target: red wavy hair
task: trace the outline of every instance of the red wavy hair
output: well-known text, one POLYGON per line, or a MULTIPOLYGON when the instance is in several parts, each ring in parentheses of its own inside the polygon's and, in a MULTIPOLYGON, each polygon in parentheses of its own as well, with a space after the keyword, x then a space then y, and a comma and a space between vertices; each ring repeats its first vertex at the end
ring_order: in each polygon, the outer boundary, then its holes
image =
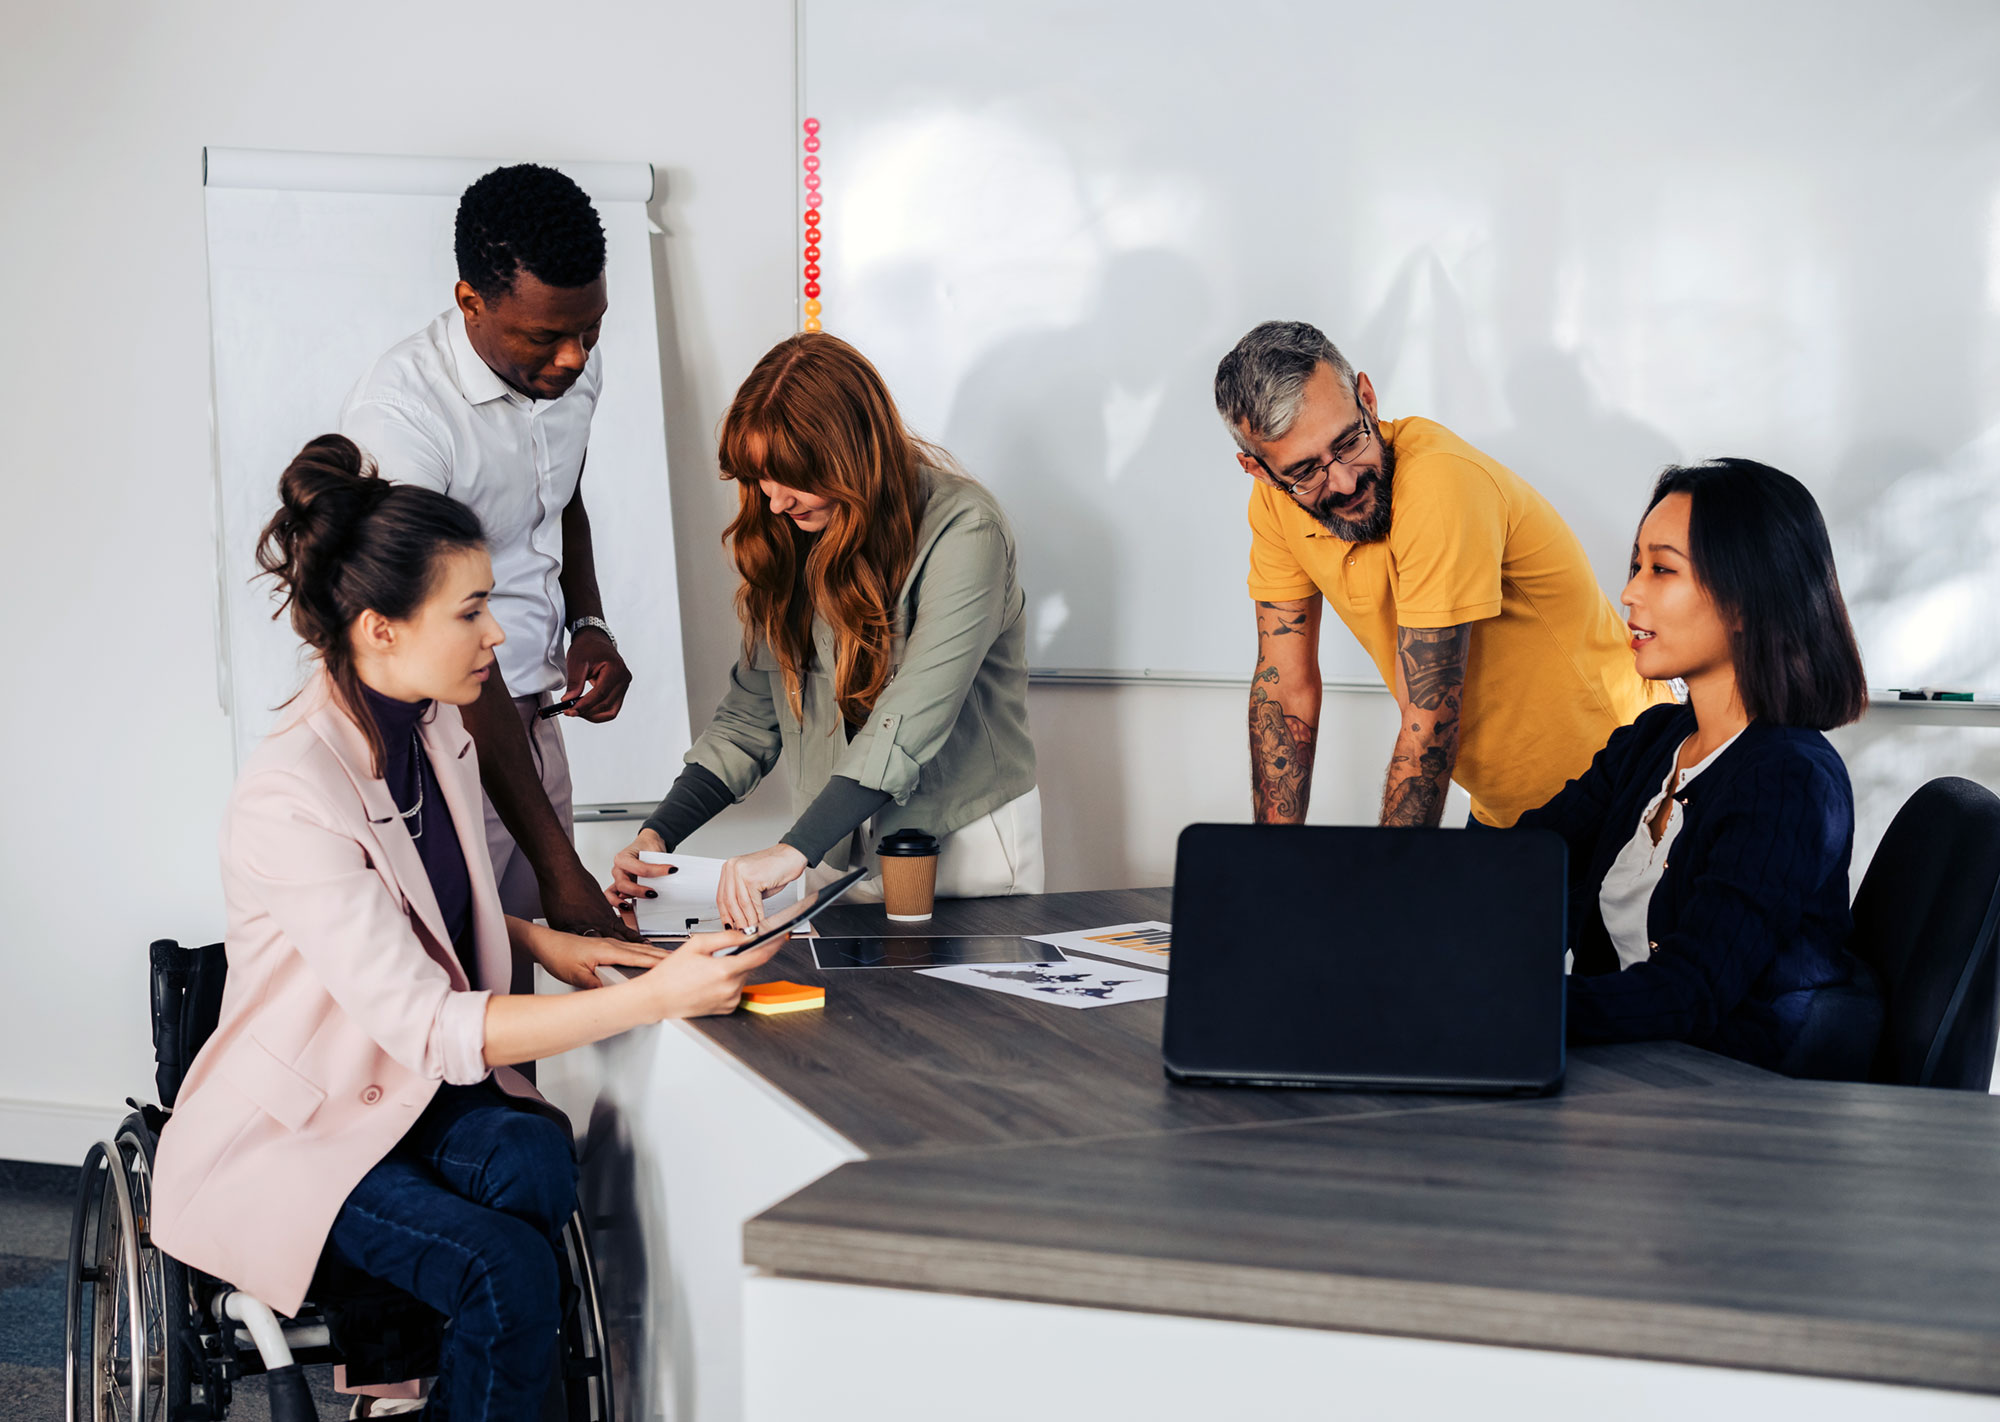
POLYGON ((842 714, 853 725, 865 720, 889 678, 896 595, 912 563, 924 499, 920 468, 952 469, 949 456, 908 432, 878 371, 853 346, 828 333, 795 334, 765 354, 739 389, 723 421, 717 456, 723 476, 738 481, 741 507, 724 534, 743 580, 736 602, 744 624, 746 658, 758 640, 765 641, 780 664, 794 713, 801 714, 801 680, 815 657, 810 631, 815 613, 831 625, 835 642, 834 688, 842 714), (787 517, 773 514, 758 484, 764 479, 830 501, 829 522, 819 534, 804 533, 787 517))

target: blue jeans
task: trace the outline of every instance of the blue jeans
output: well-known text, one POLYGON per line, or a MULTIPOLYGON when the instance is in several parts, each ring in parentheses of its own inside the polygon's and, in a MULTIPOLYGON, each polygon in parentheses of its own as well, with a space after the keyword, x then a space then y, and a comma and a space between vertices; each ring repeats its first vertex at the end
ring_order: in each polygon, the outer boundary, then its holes
POLYGON ((424 1415, 430 1422, 510 1421, 537 1418, 556 1365, 560 1300, 555 1250, 557 1237, 575 1207, 575 1170, 568 1132, 547 1116, 512 1104, 495 1085, 444 1086, 397 1146, 354 1187, 333 1223, 326 1248, 342 1262, 411 1294, 449 1319, 437 1377, 424 1415))

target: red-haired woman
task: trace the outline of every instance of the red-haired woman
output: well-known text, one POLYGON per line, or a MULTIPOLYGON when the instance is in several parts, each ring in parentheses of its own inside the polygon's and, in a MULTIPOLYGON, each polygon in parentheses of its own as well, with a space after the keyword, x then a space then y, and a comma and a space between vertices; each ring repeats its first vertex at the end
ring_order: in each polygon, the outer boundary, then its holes
MULTIPOLYGON (((668 851, 786 760, 798 816, 777 845, 727 861, 717 904, 727 922, 746 927, 762 919, 762 898, 822 863, 836 869, 875 859, 862 827, 881 837, 911 827, 941 839, 937 892, 950 898, 1041 892, 1043 872, 1034 752, 1027 725, 1024 604, 1011 529, 994 497, 905 427, 878 372, 856 349, 830 334, 806 333, 787 338, 760 360, 727 411, 719 443, 719 467, 740 486, 741 508, 726 534, 743 581, 737 596, 745 648, 713 720, 685 757, 687 766, 631 845, 617 856, 611 896, 645 895, 647 877, 669 871, 640 861, 640 850, 668 851)), ((856 891, 880 887, 873 874, 856 891)))

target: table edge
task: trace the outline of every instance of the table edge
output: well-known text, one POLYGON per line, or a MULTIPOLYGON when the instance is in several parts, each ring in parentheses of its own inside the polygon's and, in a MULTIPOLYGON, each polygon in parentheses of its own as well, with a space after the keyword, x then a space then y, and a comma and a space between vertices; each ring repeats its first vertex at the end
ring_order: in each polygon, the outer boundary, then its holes
POLYGON ((1624 1300, 1588 1295, 1110 1254, 1045 1246, 1007 1244, 759 1218, 745 1226, 744 1262, 772 1276, 870 1287, 885 1287, 1139 1312, 1804 1375, 2000 1395, 2000 1334, 1688 1304, 1624 1300))

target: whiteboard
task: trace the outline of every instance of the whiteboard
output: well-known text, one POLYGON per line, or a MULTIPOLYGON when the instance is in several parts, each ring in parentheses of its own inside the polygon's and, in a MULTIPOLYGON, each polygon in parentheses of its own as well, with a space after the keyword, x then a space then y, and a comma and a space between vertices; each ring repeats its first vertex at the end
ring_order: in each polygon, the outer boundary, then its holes
MULTIPOLYGON (((240 765, 302 682, 306 657, 254 562, 256 537, 277 506, 277 476, 308 439, 336 429, 343 398, 375 358, 453 304, 453 221, 462 189, 504 160, 430 159, 209 149, 206 196, 217 475, 221 693, 240 765)), ((603 606, 635 678, 618 719, 605 725, 564 722, 577 805, 650 799, 674 778, 688 733, 648 218, 653 179, 649 164, 559 164, 591 195, 606 231, 609 304, 599 343, 606 378, 594 418, 585 488, 603 606)))
MULTIPOLYGON (((2000 154, 2000 7, 1983 0, 1942 3, 1517 3, 1140 5, 1127 0, 803 0, 801 105, 822 124, 824 323, 877 361, 913 425, 942 441, 999 494, 1018 528, 1037 667, 1247 675, 1255 645, 1245 586, 1247 485, 1211 402, 1214 364, 1249 326, 1271 317, 1312 320, 1376 383, 1385 415, 1435 418, 1520 472, 1562 511, 1615 595, 1647 489, 1662 463, 1731 454, 1773 462, 1813 487, 1829 519, 1872 684, 2000 687, 2000 154)), ((1327 674, 1374 677, 1353 639, 1329 617, 1327 674)))

